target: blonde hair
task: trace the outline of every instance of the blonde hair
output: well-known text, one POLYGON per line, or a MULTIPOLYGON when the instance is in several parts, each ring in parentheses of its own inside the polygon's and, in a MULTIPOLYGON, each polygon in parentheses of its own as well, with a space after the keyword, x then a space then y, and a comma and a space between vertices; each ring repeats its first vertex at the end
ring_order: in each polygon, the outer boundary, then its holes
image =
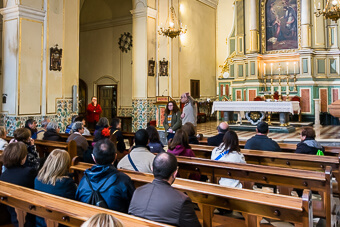
POLYGON ((0 126, 0 136, 1 138, 5 138, 6 136, 6 128, 4 126, 0 126))
POLYGON ((54 149, 48 156, 43 166, 39 172, 37 178, 39 180, 43 183, 46 184, 52 184, 54 187, 57 180, 66 177, 70 163, 70 156, 66 150, 58 149, 54 149))
POLYGON ((117 227, 122 227, 124 226, 119 219, 118 219, 111 215, 102 213, 99 213, 93 216, 81 225, 81 227, 100 227, 104 226, 117 227))

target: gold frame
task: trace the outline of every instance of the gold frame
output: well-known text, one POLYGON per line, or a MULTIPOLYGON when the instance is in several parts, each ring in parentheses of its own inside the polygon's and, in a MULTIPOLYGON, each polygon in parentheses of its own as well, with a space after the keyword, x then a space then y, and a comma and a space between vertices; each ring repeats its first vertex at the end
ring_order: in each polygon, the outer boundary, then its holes
POLYGON ((296 52, 296 50, 300 50, 301 48, 301 11, 300 0, 296 0, 297 2, 297 16, 298 20, 297 24, 298 28, 298 49, 289 49, 279 50, 267 51, 266 46, 266 4, 267 0, 261 0, 261 4, 260 6, 261 10, 260 14, 261 28, 260 27, 261 33, 261 53, 264 54, 268 54, 287 53, 296 52))

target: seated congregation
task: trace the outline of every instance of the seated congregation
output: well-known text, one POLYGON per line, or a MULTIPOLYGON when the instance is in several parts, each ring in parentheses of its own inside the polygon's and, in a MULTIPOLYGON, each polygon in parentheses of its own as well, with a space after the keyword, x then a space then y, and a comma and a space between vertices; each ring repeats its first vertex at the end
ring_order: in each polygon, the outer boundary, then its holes
MULTIPOLYGON (((162 144, 156 128, 152 126, 137 131, 134 136, 134 145, 126 152, 123 134, 120 130, 121 120, 116 118, 111 121, 111 127, 108 119, 103 117, 97 123, 92 141, 87 137, 84 119, 80 117, 71 124, 67 142, 75 141, 77 145, 77 155, 80 160, 95 164, 90 168, 85 170, 78 186, 74 180, 74 175, 70 172, 71 160, 70 154, 66 151, 61 149, 55 149, 44 157, 39 157, 33 138, 39 131, 43 140, 63 141, 57 122, 46 122, 46 131, 37 130, 35 121, 28 120, 27 127, 17 129, 14 133, 14 137, 7 145, 5 128, 0 126, 0 140, 3 151, 1 158, 3 165, 0 180, 6 182, 82 202, 162 223, 179 226, 201 226, 195 210, 203 209, 194 204, 189 196, 175 189, 172 185, 178 177, 186 177, 179 174, 178 167, 183 162, 175 158, 180 156, 187 157, 195 157, 195 150, 191 147, 199 142, 194 124, 187 122, 174 130, 169 130, 170 126, 177 124, 170 122, 174 119, 170 117, 165 119, 168 125, 168 134, 173 134, 169 138, 167 147, 162 144), (155 180, 136 189, 136 185, 126 173, 119 169, 153 174, 155 180), (118 161, 119 153, 122 158, 118 161)), ((211 152, 211 160, 221 162, 246 164, 246 159, 240 148, 237 133, 229 129, 227 123, 223 122, 217 127, 218 134, 208 139, 208 144, 215 147, 211 152)), ((244 149, 281 152, 280 146, 273 140, 268 137, 268 124, 262 121, 257 127, 255 135, 246 142, 244 149)), ((301 129, 301 142, 297 144, 296 153, 313 155, 326 151, 315 139, 315 133, 312 127, 306 127, 301 129)), ((231 177, 221 177, 217 182, 222 186, 236 188, 243 188, 242 180, 231 177)), ((43 217, 27 214, 25 226, 47 226, 43 217)), ((203 174, 198 171, 187 176, 190 180, 211 181, 203 174)), ((6 207, 13 225, 19 225, 14 207, 6 207)), ((114 226, 122 226, 119 220, 111 219, 107 217, 105 219, 115 223, 114 226)), ((230 213, 223 209, 219 209, 214 212, 224 215, 230 213)))

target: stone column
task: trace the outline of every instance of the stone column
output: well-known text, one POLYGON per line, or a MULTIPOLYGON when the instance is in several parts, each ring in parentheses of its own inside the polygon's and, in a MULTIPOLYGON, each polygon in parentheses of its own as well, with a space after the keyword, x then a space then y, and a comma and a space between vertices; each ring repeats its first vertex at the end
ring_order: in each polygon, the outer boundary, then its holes
POLYGON ((38 128, 43 117, 47 115, 52 120, 58 122, 60 128, 64 130, 66 125, 69 124, 71 115, 76 113, 72 111, 72 85, 78 85, 79 33, 79 0, 57 1, 25 1, 9 0, 4 2, 3 8, 0 11, 3 16, 3 54, 2 58, 3 70, 3 74, 1 79, 2 87, 2 94, 7 98, 6 102, 2 102, 1 106, 2 110, 2 114, 0 125, 6 123, 8 134, 11 135, 16 128, 24 125, 25 121, 29 118, 34 118, 38 123, 38 128), (61 60, 61 71, 53 71, 49 69, 50 61, 50 48, 56 45, 63 50, 61 60))
POLYGON ((44 22, 45 12, 40 8, 36 8, 24 5, 17 4, 10 0, 5 7, 1 11, 3 18, 3 73, 2 90, 3 94, 7 95, 7 99, 6 103, 2 103, 2 111, 14 116, 22 114, 41 114, 41 105, 43 70, 43 64, 42 59, 44 52, 43 48, 44 44, 43 40, 44 32, 44 22))
POLYGON ((315 121, 314 126, 320 126, 320 108, 321 110, 320 105, 320 99, 314 99, 314 105, 315 111, 314 109, 315 115, 315 121))
POLYGON ((311 5, 310 0, 301 0, 301 44, 302 48, 308 49, 311 48, 311 12, 310 14, 311 9, 311 5))
POLYGON ((148 77, 148 62, 151 58, 155 59, 156 49, 155 43, 156 27, 156 23, 155 19, 157 15, 157 11, 149 6, 148 8, 146 1, 143 0, 144 4, 140 4, 141 1, 133 1, 135 7, 131 12, 133 16, 132 32, 133 40, 133 53, 132 60, 133 58, 132 73, 132 97, 133 99, 132 104, 133 108, 132 117, 132 130, 136 131, 141 128, 146 128, 148 121, 154 118, 155 112, 152 104, 153 100, 147 97, 155 97, 156 86, 155 85, 155 77, 148 77))
POLYGON ((258 0, 250 0, 250 6, 251 10, 250 15, 250 52, 253 53, 257 53, 259 50, 259 23, 258 18, 259 13, 258 0))

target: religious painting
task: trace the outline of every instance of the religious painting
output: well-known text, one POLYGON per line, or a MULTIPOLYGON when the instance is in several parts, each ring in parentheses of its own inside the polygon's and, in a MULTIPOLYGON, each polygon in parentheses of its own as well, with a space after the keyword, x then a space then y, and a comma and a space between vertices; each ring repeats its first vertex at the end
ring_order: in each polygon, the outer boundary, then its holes
POLYGON ((298 0, 262 0, 261 5, 262 27, 261 25, 262 39, 262 51, 271 53, 290 52, 286 50, 295 50, 299 48, 299 31, 300 25, 299 20, 300 14, 299 12, 300 4, 298 0))

